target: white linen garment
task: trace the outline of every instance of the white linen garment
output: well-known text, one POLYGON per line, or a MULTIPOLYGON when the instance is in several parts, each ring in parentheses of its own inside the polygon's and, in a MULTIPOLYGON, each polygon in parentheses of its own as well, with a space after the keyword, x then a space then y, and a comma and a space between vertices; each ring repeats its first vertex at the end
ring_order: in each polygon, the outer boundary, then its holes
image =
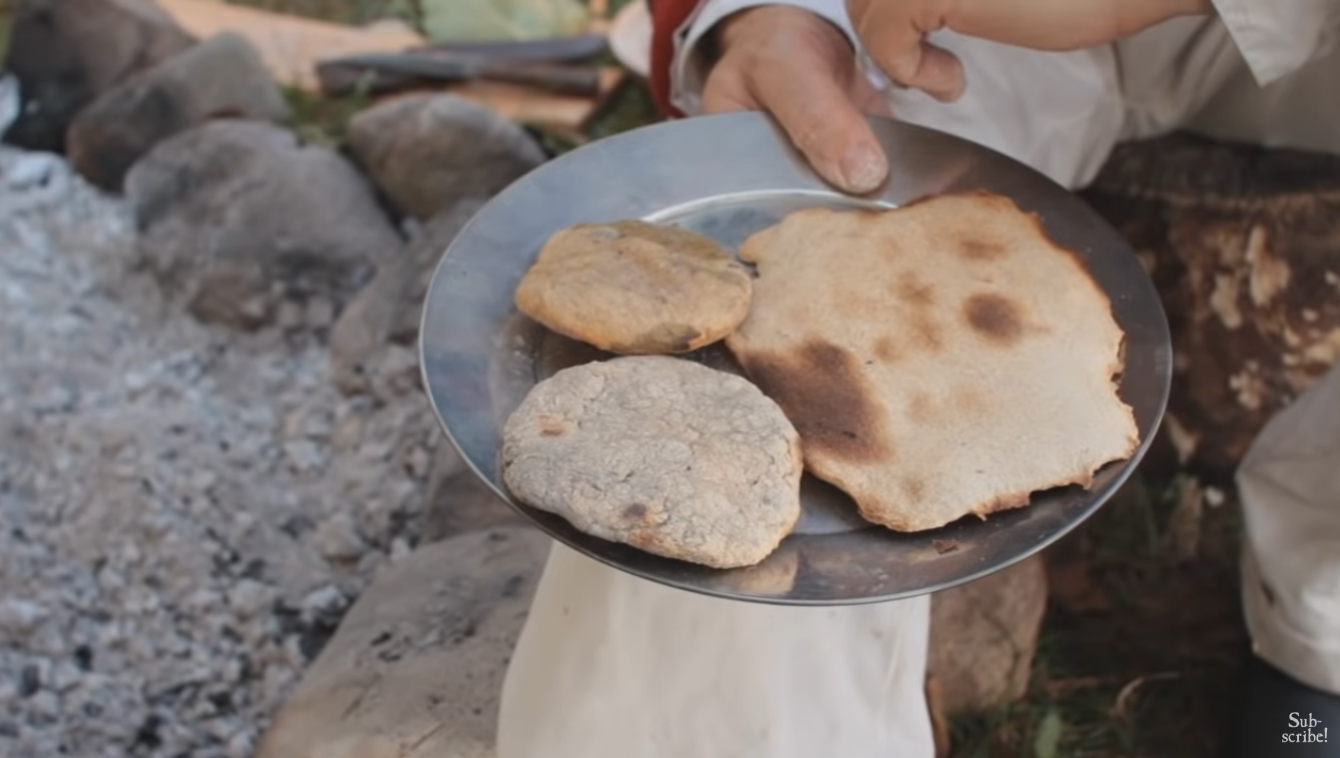
MULTIPOLYGON (((505 682, 498 735, 498 758, 930 758, 934 751, 923 692, 929 617, 929 598, 836 609, 783 608, 717 600, 635 579, 555 545, 505 682)), ((969 84, 963 99, 950 105, 890 85, 876 70, 868 72, 901 120, 950 132, 1005 153, 1074 188, 1091 180, 1118 141, 1186 126, 1217 136, 1340 152, 1340 99, 1321 81, 1340 72, 1334 45, 1340 0, 1218 0, 1219 19, 1178 19, 1112 45, 1066 53, 1035 52, 943 32, 934 40, 962 58, 969 84)), ((1246 609, 1260 655, 1305 682, 1340 692, 1340 416, 1340 369, 1263 433, 1240 475, 1247 514, 1246 609)), ((672 70, 673 102, 687 113, 698 113, 703 74, 693 48, 717 20, 761 0, 706 0, 679 31, 672 70)), ((842 0, 781 0, 815 11, 852 36, 842 0)))

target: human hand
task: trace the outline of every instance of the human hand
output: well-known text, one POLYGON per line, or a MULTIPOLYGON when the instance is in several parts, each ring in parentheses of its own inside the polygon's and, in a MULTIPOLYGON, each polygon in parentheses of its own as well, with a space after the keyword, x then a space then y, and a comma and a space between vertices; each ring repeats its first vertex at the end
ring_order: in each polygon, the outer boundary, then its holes
POLYGON ((719 56, 704 82, 703 110, 710 113, 760 109, 771 114, 820 176, 847 192, 862 193, 875 189, 886 179, 889 170, 886 157, 862 113, 888 113, 888 105, 859 69, 847 38, 824 19, 806 10, 780 5, 749 8, 729 17, 716 28, 719 56))
POLYGON ((961 63, 953 54, 926 42, 926 35, 942 29, 1022 47, 1045 50, 1072 50, 1111 42, 1176 16, 1213 14, 1212 0, 845 0, 852 25, 870 58, 879 65, 895 84, 924 91, 941 100, 952 101, 961 95, 965 85, 961 63))

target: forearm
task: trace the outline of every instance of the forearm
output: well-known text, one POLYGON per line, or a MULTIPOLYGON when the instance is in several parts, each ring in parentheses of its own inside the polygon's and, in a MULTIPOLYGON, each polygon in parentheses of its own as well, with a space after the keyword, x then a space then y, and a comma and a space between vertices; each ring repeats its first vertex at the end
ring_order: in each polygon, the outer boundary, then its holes
POLYGON ((710 64, 720 53, 723 48, 731 44, 732 37, 741 25, 749 23, 748 15, 758 13, 802 13, 817 16, 828 22, 836 34, 840 35, 847 43, 849 49, 854 52, 857 41, 842 15, 828 13, 834 8, 826 8, 820 3, 782 3, 768 2, 768 3, 747 7, 724 18, 713 26, 702 38, 700 52, 705 63, 710 64))
POLYGON ((1096 46, 1126 37, 1162 22, 1181 16, 1210 15, 1215 12, 1212 0, 1032 0, 1027 3, 1004 3, 997 0, 947 0, 944 26, 962 34, 1035 49, 1066 50, 1096 46))

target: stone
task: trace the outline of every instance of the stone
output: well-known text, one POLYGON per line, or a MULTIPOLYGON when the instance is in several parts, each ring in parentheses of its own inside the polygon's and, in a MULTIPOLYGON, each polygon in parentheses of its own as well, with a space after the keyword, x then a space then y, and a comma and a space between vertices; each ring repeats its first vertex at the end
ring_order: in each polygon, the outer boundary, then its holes
POLYGON ((63 152, 67 127, 87 104, 125 79, 191 46, 195 40, 151 0, 16 0, 11 28, 9 48, 3 68, 13 73, 19 81, 23 103, 18 117, 4 132, 2 141, 24 149, 63 152))
POLYGON ((447 539, 457 535, 492 528, 525 524, 526 520, 515 510, 509 506, 471 470, 452 444, 444 439, 438 444, 429 473, 424 499, 424 514, 421 528, 422 540, 428 542, 447 539))
POLYGON ((313 536, 317 550, 327 561, 338 562, 346 562, 357 561, 367 549, 367 545, 359 533, 354 519, 346 512, 341 511, 332 516, 318 526, 313 536))
POLYGON ((484 203, 480 198, 465 198, 434 216, 406 247, 405 251, 379 268, 373 278, 350 302, 332 328, 330 339, 334 380, 339 387, 351 392, 366 388, 371 365, 390 341, 412 342, 416 337, 424 299, 434 270, 453 239, 484 203))
POLYGON ((401 344, 391 344, 379 353, 379 359, 373 364, 368 376, 367 392, 381 402, 390 403, 408 395, 424 396, 422 385, 422 378, 417 350, 409 346, 401 344))
POLYGON ((48 610, 38 603, 19 598, 0 598, 0 639, 12 643, 24 642, 50 614, 48 610))
POLYGON ((310 327, 316 329, 323 329, 331 327, 335 319, 334 307, 332 303, 322 298, 314 298, 307 303, 304 316, 305 323, 310 327))
POLYGON ((545 160, 544 151, 525 130, 490 109, 453 95, 429 94, 399 98, 360 113, 349 123, 348 144, 355 158, 362 165, 391 205, 401 214, 426 219, 468 197, 490 197, 545 160))
POLYGON ((21 106, 21 99, 17 77, 6 74, 0 74, 0 134, 4 133, 7 128, 17 119, 21 106))
POLYGON ((293 133, 262 121, 217 120, 184 132, 161 143, 133 168, 125 185, 138 225, 140 254, 167 291, 182 301, 199 320, 253 330, 277 317, 279 302, 323 298, 340 307, 378 267, 401 252, 401 240, 380 209, 369 187, 350 163, 326 147, 300 145, 293 133))
POLYGON ((512 528, 478 532, 424 547, 383 568, 345 616, 342 623, 260 741, 254 758, 316 758, 320 757, 395 758, 493 758, 494 735, 503 675, 524 620, 550 541, 532 529, 512 528))
POLYGON ((1017 700, 1025 694, 1047 601, 1047 581, 1044 560, 1037 555, 983 578, 933 595, 928 666, 928 677, 934 684, 936 710, 951 715, 980 714, 1017 700))
POLYGON ((70 161, 90 183, 109 191, 119 191, 130 167, 160 141, 212 118, 227 117, 280 120, 289 112, 284 99, 254 47, 242 35, 227 31, 167 59, 108 90, 80 112, 67 132, 67 151, 70 161))
POLYGON ((1184 134, 1120 146, 1084 197, 1128 239, 1160 291, 1172 332, 1175 378, 1163 429, 1181 459, 1210 483, 1226 484, 1256 434, 1272 416, 1314 383, 1340 356, 1340 229, 1334 222, 1340 211, 1340 156, 1221 142, 1184 134))

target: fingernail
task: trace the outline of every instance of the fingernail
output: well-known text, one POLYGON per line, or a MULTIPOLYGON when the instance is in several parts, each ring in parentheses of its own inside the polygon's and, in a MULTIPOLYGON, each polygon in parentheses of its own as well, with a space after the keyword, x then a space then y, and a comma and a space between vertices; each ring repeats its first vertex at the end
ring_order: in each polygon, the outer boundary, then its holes
POLYGON ((839 165, 839 172, 846 188, 851 192, 862 193, 871 191, 878 187, 886 178, 888 171, 887 161, 881 150, 868 144, 862 144, 851 147, 843 156, 839 165))

